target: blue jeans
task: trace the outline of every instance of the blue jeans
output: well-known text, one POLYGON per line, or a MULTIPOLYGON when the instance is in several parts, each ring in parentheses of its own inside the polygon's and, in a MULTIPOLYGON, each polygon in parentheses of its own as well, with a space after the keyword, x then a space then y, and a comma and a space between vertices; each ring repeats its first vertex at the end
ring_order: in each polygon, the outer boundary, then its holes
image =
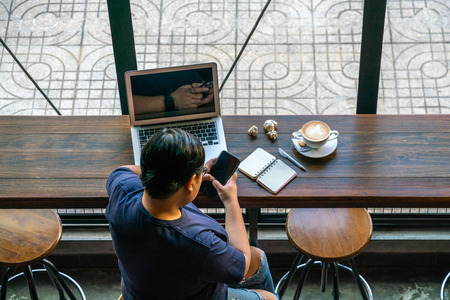
POLYGON ((246 280, 234 285, 229 285, 228 290, 228 300, 264 300, 264 298, 255 291, 249 290, 250 289, 260 289, 268 291, 274 293, 274 286, 272 277, 270 272, 268 262, 266 256, 264 252, 261 262, 260 266, 257 272, 251 277, 246 280))

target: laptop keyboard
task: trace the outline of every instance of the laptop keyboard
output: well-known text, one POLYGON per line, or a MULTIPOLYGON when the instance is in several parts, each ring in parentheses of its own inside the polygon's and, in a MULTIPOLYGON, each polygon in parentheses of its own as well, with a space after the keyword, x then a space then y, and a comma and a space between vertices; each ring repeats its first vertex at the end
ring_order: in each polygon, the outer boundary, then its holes
POLYGON ((147 141, 156 133, 160 131, 165 128, 179 128, 183 130, 192 134, 198 138, 204 146, 212 145, 216 145, 219 143, 216 125, 214 121, 196 124, 190 124, 171 126, 164 126, 160 128, 143 128, 138 130, 139 137, 141 149, 142 149, 147 141))

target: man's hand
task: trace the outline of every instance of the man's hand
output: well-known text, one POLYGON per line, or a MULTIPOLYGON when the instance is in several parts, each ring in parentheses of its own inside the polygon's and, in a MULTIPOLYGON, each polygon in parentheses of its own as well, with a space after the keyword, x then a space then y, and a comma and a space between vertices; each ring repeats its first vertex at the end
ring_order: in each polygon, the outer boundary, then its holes
POLYGON ((183 85, 170 94, 173 97, 176 109, 180 110, 197 108, 199 106, 205 104, 203 100, 203 93, 209 92, 209 89, 205 87, 200 87, 202 83, 194 83, 191 85, 183 85))
POLYGON ((224 186, 217 180, 214 180, 212 183, 213 185, 216 189, 218 193, 219 197, 224 204, 224 206, 234 203, 238 201, 237 192, 237 187, 236 182, 237 178, 237 174, 236 171, 233 175, 224 186))
POLYGON ((206 162, 204 166, 207 168, 206 172, 202 179, 202 181, 206 181, 205 180, 209 181, 213 181, 214 179, 215 178, 211 175, 209 173, 214 163, 217 159, 217 158, 218 157, 210 159, 208 162, 206 162))
POLYGON ((210 102, 214 99, 214 95, 213 90, 211 87, 207 92, 203 94, 204 98, 201 101, 200 106, 203 105, 204 105, 210 102))
POLYGON ((214 97, 214 92, 213 85, 212 83, 206 86, 205 87, 204 82, 200 83, 193 83, 192 86, 196 88, 198 87, 201 88, 207 88, 207 91, 202 93, 203 97, 199 106, 205 105, 206 104, 212 101, 214 97))
POLYGON ((217 191, 219 197, 225 206, 230 203, 237 202, 238 198, 237 197, 237 187, 236 183, 237 177, 237 173, 235 172, 225 185, 223 185, 211 175, 209 174, 210 170, 214 163, 217 159, 217 157, 208 161, 204 166, 208 169, 202 179, 202 181, 206 180, 211 181, 214 187, 217 191))

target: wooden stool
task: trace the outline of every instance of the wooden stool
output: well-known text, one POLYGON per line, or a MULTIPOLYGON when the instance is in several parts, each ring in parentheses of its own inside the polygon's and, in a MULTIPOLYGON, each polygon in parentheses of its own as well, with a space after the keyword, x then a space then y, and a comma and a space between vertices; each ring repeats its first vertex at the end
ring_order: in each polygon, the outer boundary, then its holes
POLYGON ((347 208, 301 209, 292 209, 286 220, 286 232, 291 243, 299 252, 290 269, 280 280, 275 290, 281 298, 293 276, 298 269, 302 269, 299 283, 294 298, 298 299, 309 271, 313 264, 321 264, 322 268, 321 281, 321 289, 323 293, 326 287, 327 271, 331 269, 333 276, 334 298, 339 299, 338 268, 353 273, 356 282, 363 299, 372 299, 372 293, 368 284, 359 274, 353 258, 363 251, 371 239, 372 233, 372 221, 370 216, 364 208, 347 208), (348 259, 351 268, 337 263, 348 259), (305 254, 310 259, 304 264, 300 264, 305 254))
POLYGON ((6 267, 1 286, 1 300, 6 299, 7 288, 8 282, 24 274, 27 281, 31 299, 38 299, 33 276, 33 273, 40 272, 47 272, 50 278, 57 289, 61 300, 65 299, 64 292, 66 292, 70 299, 76 300, 76 298, 65 282, 62 276, 66 278, 72 282, 78 290, 83 300, 86 299, 81 287, 71 278, 65 274, 58 271, 54 265, 46 259, 54 250, 59 243, 62 233, 62 226, 61 221, 58 215, 54 210, 45 209, 0 209, 0 267, 6 267), (31 265, 37 263, 43 265, 45 269, 31 269, 31 265), (17 268, 21 268, 24 272, 11 277, 11 276, 17 268))

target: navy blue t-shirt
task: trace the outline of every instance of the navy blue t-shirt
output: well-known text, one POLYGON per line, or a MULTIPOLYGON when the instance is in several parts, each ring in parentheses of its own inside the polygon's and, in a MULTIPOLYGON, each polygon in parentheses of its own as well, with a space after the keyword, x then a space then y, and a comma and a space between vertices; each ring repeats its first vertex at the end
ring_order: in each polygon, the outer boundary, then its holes
POLYGON ((227 291, 227 284, 232 284, 240 282, 244 275, 245 259, 243 254, 229 245, 227 233, 219 223, 199 210, 194 204, 190 203, 181 209, 182 216, 178 220, 169 221, 158 219, 149 214, 142 204, 143 188, 140 178, 127 168, 119 168, 112 172, 107 181, 107 190, 109 197, 109 203, 106 210, 106 216, 109 222, 114 246, 122 277, 122 292, 125 299, 161 299, 226 299, 227 291))

